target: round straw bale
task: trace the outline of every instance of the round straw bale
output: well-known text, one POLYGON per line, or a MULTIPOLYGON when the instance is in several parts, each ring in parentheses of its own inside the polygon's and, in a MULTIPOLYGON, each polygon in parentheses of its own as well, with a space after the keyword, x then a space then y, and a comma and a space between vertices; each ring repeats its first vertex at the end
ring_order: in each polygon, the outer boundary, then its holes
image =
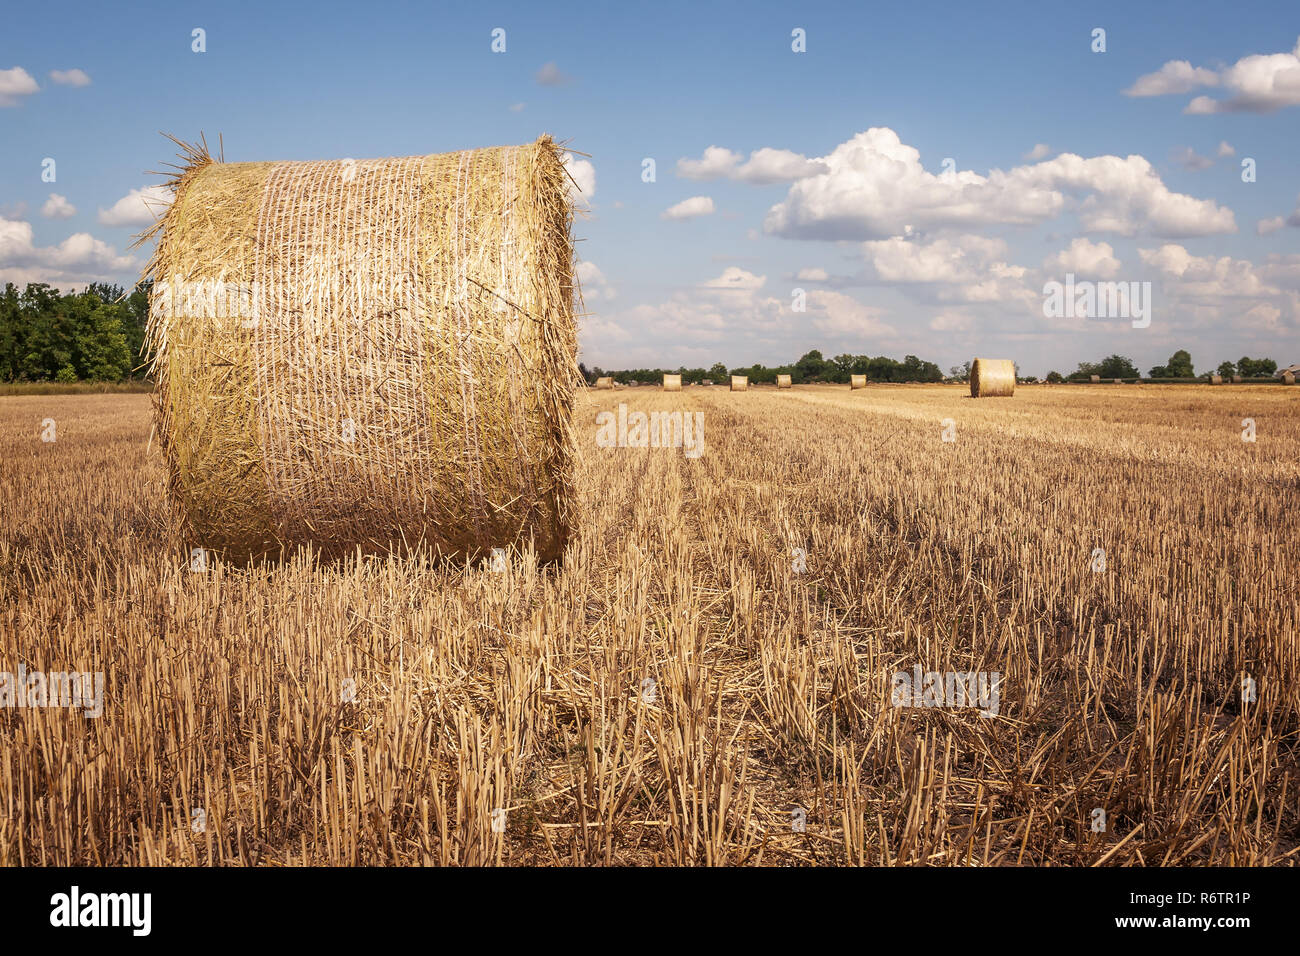
POLYGON ((792 379, 790 374, 777 374, 777 385, 778 389, 792 389, 792 379))
POLYGON ((1116 379, 1113 379, 1113 384, 1123 384, 1122 379, 1118 378, 1114 378, 1116 379))
POLYGON ((971 397, 1009 397, 1013 395, 1016 382, 1015 367, 1013 360, 997 359, 986 359, 976 357, 971 364, 969 383, 971 397))
POLYGON ((1216 373, 1211 375, 1211 384, 1215 385, 1219 385, 1223 384, 1223 377, 1219 374, 1216 373))
POLYGON ((1241 384, 1242 380, 1242 376, 1239 374, 1234 374, 1231 379, 1233 384, 1241 384))
POLYGON ((664 374, 663 379, 663 391, 681 391, 682 387, 681 374, 664 374))
POLYGON ((1097 384, 1095 383, 1100 383, 1100 376, 1096 374, 1090 375, 1090 383, 1097 384))
POLYGON ((608 376, 603 377, 598 377, 595 384, 595 388, 600 389, 613 389, 613 382, 612 377, 608 376))
POLYGON ((748 380, 747 376, 742 376, 732 375, 730 378, 730 391, 746 391, 748 387, 748 380))
POLYGON ((1291 371, 1283 372, 1282 379, 1283 384, 1288 385, 1295 385, 1295 376, 1291 371))
POLYGON ((867 376, 864 374, 852 374, 850 384, 851 390, 861 389, 866 387, 867 383, 867 376))
POLYGON ((141 237, 159 239, 145 276, 153 280, 148 335, 155 352, 157 426, 175 515, 186 539, 235 559, 279 556, 308 543, 324 554, 379 553, 426 544, 445 555, 470 556, 531 540, 542 560, 561 554, 572 524, 572 401, 578 382, 571 201, 560 149, 546 136, 532 144, 402 158, 354 161, 224 163, 212 160, 205 146, 184 145, 168 213, 141 237))
POLYGON ((700 384, 705 387, 710 387, 714 384, 711 379, 703 379, 700 384))

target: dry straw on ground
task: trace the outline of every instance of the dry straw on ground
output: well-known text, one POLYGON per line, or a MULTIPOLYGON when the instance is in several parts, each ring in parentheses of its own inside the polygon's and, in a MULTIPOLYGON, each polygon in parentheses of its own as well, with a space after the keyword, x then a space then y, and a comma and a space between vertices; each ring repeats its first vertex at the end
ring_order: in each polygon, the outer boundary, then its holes
POLYGON ((792 388, 792 377, 788 374, 777 374, 777 385, 778 389, 788 389, 792 388))
POLYGON ((866 387, 867 383, 867 376, 864 374, 852 374, 850 384, 851 390, 861 389, 866 387))
POLYGON ((748 388, 748 380, 747 376, 740 376, 732 375, 730 381, 730 391, 746 391, 748 388))
POLYGON ((204 145, 182 145, 170 211, 140 239, 159 239, 145 276, 153 278, 149 338, 156 350, 157 424, 177 517, 190 541, 235 558, 274 556, 309 542, 324 553, 382 552, 423 542, 446 554, 469 554, 531 540, 542 558, 559 555, 571 530, 572 405, 577 373, 570 181, 555 142, 544 136, 532 144, 425 156, 355 161, 226 163, 213 160, 204 145))
POLYGON ((680 374, 665 374, 663 377, 663 391, 681 391, 682 387, 682 378, 680 374))
POLYGON ((607 377, 598 377, 594 387, 597 389, 613 389, 613 382, 612 377, 605 376, 607 377))
POLYGON ((976 398, 983 397, 1008 397, 1013 395, 1016 382, 1014 361, 1005 359, 987 359, 978 357, 972 360, 969 380, 971 396, 976 398))

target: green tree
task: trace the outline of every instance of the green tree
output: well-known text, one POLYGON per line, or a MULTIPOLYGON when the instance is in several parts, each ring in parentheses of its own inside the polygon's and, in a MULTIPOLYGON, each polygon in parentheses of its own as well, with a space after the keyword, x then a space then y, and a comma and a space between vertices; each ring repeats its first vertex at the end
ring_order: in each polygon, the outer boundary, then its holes
POLYGON ((1237 364, 1238 370, 1244 378, 1267 377, 1272 375, 1276 372, 1277 364, 1274 360, 1266 358, 1262 359, 1253 359, 1243 356, 1237 364))
POLYGON ((1180 349, 1171 356, 1167 365, 1168 377, 1179 378, 1191 378, 1195 376, 1192 360, 1188 351, 1180 349))
POLYGON ((1236 374, 1236 366, 1231 361, 1223 361, 1218 367, 1217 371, 1223 378, 1227 379, 1236 374))

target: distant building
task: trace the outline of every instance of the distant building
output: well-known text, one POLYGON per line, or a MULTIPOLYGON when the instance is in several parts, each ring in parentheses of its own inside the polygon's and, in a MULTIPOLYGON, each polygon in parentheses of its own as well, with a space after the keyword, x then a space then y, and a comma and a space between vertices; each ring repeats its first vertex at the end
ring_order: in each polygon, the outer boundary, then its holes
POLYGON ((1274 377, 1281 379, 1288 373, 1292 374, 1293 377, 1300 377, 1300 364, 1294 364, 1283 368, 1279 368, 1274 374, 1274 377))

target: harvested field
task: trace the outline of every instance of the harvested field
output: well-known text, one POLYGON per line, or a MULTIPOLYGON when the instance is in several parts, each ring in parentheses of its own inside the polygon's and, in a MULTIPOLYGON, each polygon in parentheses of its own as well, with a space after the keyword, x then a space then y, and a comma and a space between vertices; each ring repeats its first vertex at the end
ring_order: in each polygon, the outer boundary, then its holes
POLYGON ((759 389, 741 401, 725 390, 578 394, 575 535, 562 564, 542 567, 518 555, 465 568, 407 555, 192 569, 187 543, 167 537, 161 464, 146 394, 0 397, 0 671, 103 671, 103 716, 62 708, 0 708, 0 864, 607 864, 1254 865, 1294 863, 1300 854, 1300 656, 1295 515, 1300 512, 1300 396, 1295 389, 1221 386, 1019 388, 1013 402, 973 402, 963 386, 759 389), (702 412, 704 453, 694 460, 677 448, 595 447, 595 416, 623 401, 635 410, 702 412), (895 706, 896 674, 922 671, 999 674, 996 706, 895 706), (56 441, 41 441, 44 420, 55 420, 56 441))

